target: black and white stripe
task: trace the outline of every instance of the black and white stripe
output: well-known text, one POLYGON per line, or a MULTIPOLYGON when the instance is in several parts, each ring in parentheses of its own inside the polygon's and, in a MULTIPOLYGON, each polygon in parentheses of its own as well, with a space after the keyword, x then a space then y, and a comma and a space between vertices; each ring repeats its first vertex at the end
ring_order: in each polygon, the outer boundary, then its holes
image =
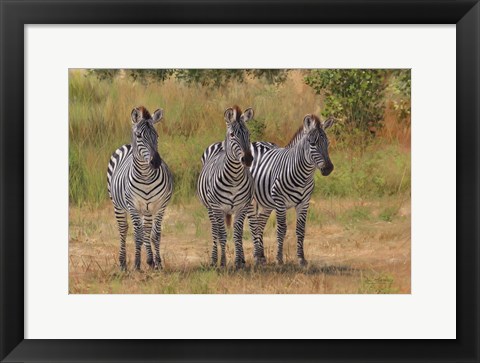
POLYGON ((202 203, 207 209, 212 228, 213 245, 211 259, 212 266, 217 264, 217 246, 220 242, 221 252, 220 264, 225 267, 226 261, 225 249, 227 236, 225 225, 225 219, 229 220, 233 214, 234 220, 235 266, 240 268, 245 264, 242 238, 244 221, 248 208, 252 201, 253 195, 253 180, 249 168, 253 160, 251 152, 249 133, 245 123, 253 117, 253 111, 250 107, 242 113, 238 106, 226 110, 224 115, 227 127, 226 137, 223 143, 214 144, 207 148, 202 157, 203 166, 197 184, 197 193, 202 203))
POLYGON ((126 269, 126 236, 128 228, 127 219, 127 212, 130 214, 134 228, 135 250, 135 268, 140 269, 141 253, 141 245, 145 244, 148 265, 157 269, 161 267, 160 249, 161 225, 166 207, 171 198, 173 189, 173 178, 167 166, 158 153, 158 135, 153 125, 160 121, 163 116, 163 111, 159 108, 152 117, 144 107, 134 108, 131 114, 132 124, 132 143, 122 146, 115 151, 110 159, 107 173, 108 191, 113 204, 120 235, 120 246, 119 261, 122 269, 126 269), (155 248, 155 257, 152 253, 151 242, 155 248))
POLYGON ((265 263, 265 259, 263 243, 263 234, 266 223, 272 211, 275 210, 277 222, 277 263, 283 264, 283 244, 287 228, 286 219, 286 210, 295 207, 297 218, 296 226, 297 246, 297 257, 301 265, 306 265, 303 247, 306 219, 309 203, 314 186, 314 172, 318 168, 324 176, 329 175, 334 167, 329 157, 328 148, 329 143, 325 130, 333 124, 333 118, 322 124, 316 115, 307 115, 304 119, 304 124, 294 136, 291 141, 284 149, 273 144, 261 142, 252 144, 252 152, 254 159, 251 170, 255 185, 255 206, 251 207, 248 214, 250 228, 254 242, 254 258, 256 263, 265 263))

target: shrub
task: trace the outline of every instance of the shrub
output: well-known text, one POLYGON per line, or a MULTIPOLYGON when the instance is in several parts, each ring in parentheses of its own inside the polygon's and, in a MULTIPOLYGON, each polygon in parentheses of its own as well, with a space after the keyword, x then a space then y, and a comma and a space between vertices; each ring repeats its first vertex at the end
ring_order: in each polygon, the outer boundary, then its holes
POLYGON ((251 120, 250 120, 247 125, 250 132, 250 138, 251 142, 259 141, 263 140, 263 138, 266 127, 265 119, 261 118, 255 118, 251 120))
POLYGON ((405 120, 410 116, 411 110, 411 69, 400 69, 398 70, 393 70, 391 73, 391 78, 389 82, 388 91, 390 92, 393 106, 393 108, 397 111, 399 120, 405 120))
POLYGON ((354 129, 358 129, 364 132, 369 131, 374 131, 374 128, 381 126, 381 121, 383 117, 385 106, 384 95, 386 70, 364 69, 323 69, 321 70, 312 70, 305 78, 305 83, 313 88, 317 94, 323 94, 325 97, 325 106, 322 112, 323 116, 333 116, 340 121, 341 132, 337 126, 337 132, 346 133, 354 129))

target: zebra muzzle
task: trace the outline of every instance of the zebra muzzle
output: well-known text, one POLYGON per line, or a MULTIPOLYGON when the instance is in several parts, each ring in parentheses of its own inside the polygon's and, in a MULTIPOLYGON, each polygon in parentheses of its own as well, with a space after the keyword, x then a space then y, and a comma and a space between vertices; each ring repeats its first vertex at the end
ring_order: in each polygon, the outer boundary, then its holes
POLYGON ((246 153, 241 159, 241 161, 245 166, 250 167, 253 161, 253 157, 251 153, 246 153))
POLYGON ((320 170, 322 175, 324 176, 328 176, 333 170, 334 169, 334 165, 330 162, 327 164, 320 170))
POLYGON ((150 164, 153 168, 157 169, 159 168, 161 164, 161 160, 160 156, 158 152, 155 152, 153 156, 150 161, 150 164))

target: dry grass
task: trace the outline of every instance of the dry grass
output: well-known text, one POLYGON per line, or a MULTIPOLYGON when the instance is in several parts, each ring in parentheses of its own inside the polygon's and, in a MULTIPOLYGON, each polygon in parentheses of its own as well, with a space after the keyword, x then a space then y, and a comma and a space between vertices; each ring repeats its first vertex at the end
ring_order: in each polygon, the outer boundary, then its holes
POLYGON ((116 227, 111 206, 107 203, 99 208, 70 207, 69 293, 239 293, 243 294, 254 293, 338 294, 345 293, 410 293, 410 198, 394 198, 364 201, 337 199, 313 203, 309 214, 305 247, 309 266, 303 269, 295 263, 294 213, 290 212, 288 217, 289 227, 285 244, 285 266, 277 266, 273 263, 275 254, 275 231, 274 218, 270 219, 265 234, 267 266, 259 268, 252 267, 252 245, 249 233, 245 230, 244 245, 247 262, 245 270, 233 271, 233 245, 230 234, 227 246, 227 259, 228 265, 226 269, 213 269, 208 266, 211 242, 208 221, 202 207, 196 202, 167 209, 162 240, 161 251, 164 267, 162 271, 151 271, 145 263, 141 272, 132 271, 133 251, 133 238, 130 227, 127 243, 129 269, 125 274, 119 271, 117 262, 118 240, 116 227))
POLYGON ((411 142, 411 119, 409 115, 407 116, 405 120, 398 120, 398 112, 394 110, 393 102, 388 102, 388 107, 386 107, 384 117, 383 126, 377 135, 390 142, 395 142, 407 148, 410 148, 411 142))

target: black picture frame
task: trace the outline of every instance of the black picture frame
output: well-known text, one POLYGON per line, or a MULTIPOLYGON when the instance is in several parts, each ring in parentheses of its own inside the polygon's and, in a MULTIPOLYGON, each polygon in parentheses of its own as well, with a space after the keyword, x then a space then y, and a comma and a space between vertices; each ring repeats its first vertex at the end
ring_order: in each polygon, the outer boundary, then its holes
POLYGON ((1 291, 0 296, 0 359, 5 362, 140 361, 248 361, 269 362, 273 361, 390 362, 480 362, 479 329, 479 174, 480 5, 477 0, 409 0, 405 1, 371 0, 341 0, 219 1, 211 0, 125 1, 113 0, 85 1, 51 0, 47 1, 27 0, 0 0, 1 32, 1 93, 0 224, 1 291), (456 126, 457 230, 457 340, 220 340, 24 340, 24 179, 24 129, 24 25, 29 24, 146 24, 178 23, 205 24, 209 23, 284 24, 456 24, 457 110, 456 126))

